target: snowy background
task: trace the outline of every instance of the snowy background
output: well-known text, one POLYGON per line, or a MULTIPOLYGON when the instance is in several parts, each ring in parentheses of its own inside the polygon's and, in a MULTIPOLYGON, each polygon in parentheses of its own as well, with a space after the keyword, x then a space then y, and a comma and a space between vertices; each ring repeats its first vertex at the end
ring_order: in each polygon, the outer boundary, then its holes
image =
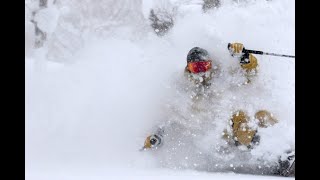
POLYGON ((271 176, 265 170, 271 167, 282 152, 295 148, 295 59, 257 55, 259 63, 259 74, 250 85, 240 86, 244 76, 240 73, 229 73, 239 67, 238 62, 230 56, 227 50, 227 42, 241 42, 249 49, 295 55, 295 5, 293 0, 221 0, 218 7, 203 11, 201 0, 48 0, 43 7, 38 0, 25 0, 26 128, 26 179, 31 180, 60 179, 187 179, 277 179, 282 177, 271 176), (220 149, 226 145, 221 138, 223 130, 227 128, 231 114, 238 109, 244 109, 251 118, 258 109, 269 109, 279 121, 275 126, 260 130, 261 144, 249 152, 242 149, 232 149, 227 154, 220 149), (203 113, 192 114, 190 110, 192 90, 187 89, 188 85, 183 76, 187 53, 194 45, 207 49, 221 71, 218 77, 214 77, 210 91, 214 97, 202 105, 203 113), (139 152, 145 139, 157 125, 168 121, 186 121, 189 128, 172 133, 166 144, 156 151, 139 152), (151 8, 157 13, 168 14, 173 20, 173 25, 162 37, 156 34, 148 18, 151 8))

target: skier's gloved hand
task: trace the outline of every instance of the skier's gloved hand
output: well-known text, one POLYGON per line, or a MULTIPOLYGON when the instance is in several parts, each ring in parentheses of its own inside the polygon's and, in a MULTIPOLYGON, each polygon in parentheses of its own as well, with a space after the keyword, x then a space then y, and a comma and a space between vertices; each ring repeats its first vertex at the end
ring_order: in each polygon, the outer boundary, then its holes
POLYGON ((162 142, 162 136, 155 134, 148 136, 145 141, 144 146, 143 148, 146 149, 152 149, 160 146, 162 142))
POLYGON ((242 43, 228 43, 228 49, 231 55, 234 56, 238 57, 242 57, 243 53, 243 51, 244 47, 242 43))
POLYGON ((240 61, 241 67, 248 72, 254 71, 258 70, 256 69, 258 65, 258 63, 257 58, 250 53, 251 54, 244 54, 240 61))

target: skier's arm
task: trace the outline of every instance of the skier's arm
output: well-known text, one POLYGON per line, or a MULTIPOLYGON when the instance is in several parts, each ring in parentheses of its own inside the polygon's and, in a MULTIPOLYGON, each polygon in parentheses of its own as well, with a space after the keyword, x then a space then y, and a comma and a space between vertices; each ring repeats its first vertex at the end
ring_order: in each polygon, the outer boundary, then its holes
POLYGON ((169 131, 170 131, 175 128, 181 125, 178 125, 180 124, 173 121, 167 121, 155 127, 155 129, 153 133, 146 138, 144 144, 143 148, 144 150, 149 149, 155 149, 161 146, 164 142, 164 137, 168 135, 169 131))
POLYGON ((230 43, 230 45, 228 48, 230 53, 233 57, 237 57, 239 58, 241 67, 247 71, 257 70, 256 69, 258 65, 258 62, 256 57, 251 53, 243 53, 243 51, 244 47, 242 43, 230 43))
POLYGON ((157 148, 161 145, 163 144, 163 137, 165 133, 165 129, 166 129, 168 125, 164 124, 157 126, 155 132, 148 136, 147 137, 145 140, 144 144, 143 149, 150 149, 157 148))

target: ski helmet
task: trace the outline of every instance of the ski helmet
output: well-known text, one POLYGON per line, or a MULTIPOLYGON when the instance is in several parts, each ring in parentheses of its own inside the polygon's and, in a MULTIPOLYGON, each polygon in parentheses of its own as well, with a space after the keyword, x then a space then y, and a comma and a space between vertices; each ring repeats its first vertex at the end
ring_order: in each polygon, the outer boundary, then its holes
POLYGON ((210 59, 210 58, 207 51, 204 49, 199 47, 195 47, 193 48, 188 52, 187 59, 187 63, 192 62, 202 61, 206 61, 210 59))

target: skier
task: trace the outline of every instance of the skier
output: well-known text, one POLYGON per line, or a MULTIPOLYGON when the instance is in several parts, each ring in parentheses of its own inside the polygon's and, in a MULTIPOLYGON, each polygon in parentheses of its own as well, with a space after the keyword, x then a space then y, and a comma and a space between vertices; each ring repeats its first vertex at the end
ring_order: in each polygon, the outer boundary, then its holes
MULTIPOLYGON (((213 61, 206 50, 202 48, 198 47, 194 47, 188 52, 187 57, 187 64, 184 71, 184 76, 197 87, 209 88, 211 84, 210 82, 217 71, 212 67, 213 61)), ((244 69, 247 75, 252 75, 256 73, 258 64, 256 57, 251 54, 247 55, 242 54, 243 44, 239 43, 233 43, 228 46, 228 48, 232 56, 239 57, 240 61, 241 68, 244 69)), ((164 135, 160 133, 164 131, 157 130, 157 133, 154 134, 147 137, 144 148, 148 149, 157 147, 163 142, 161 139, 164 135)), ((245 124, 248 123, 241 119, 235 119, 245 124)), ((251 130, 246 132, 250 135, 252 134, 251 130)), ((244 143, 248 145, 248 143, 240 140, 240 143, 244 143)), ((235 133, 235 135, 239 135, 244 133, 235 133)), ((240 122, 236 122, 236 124, 240 124, 240 122)), ((266 114, 271 114, 266 111, 266 114)), ((236 128, 239 126, 233 126, 236 128)), ((236 130, 233 132, 237 132, 236 130)), ((236 136, 233 138, 237 138, 236 136)), ((200 95, 202 94, 197 94, 200 95)))
MULTIPOLYGON (((258 110, 254 116, 258 126, 255 128, 249 126, 250 118, 244 110, 238 110, 233 113, 230 119, 231 121, 231 130, 229 133, 226 129, 222 138, 226 140, 228 144, 237 146, 242 145, 250 149, 259 144, 260 138, 258 134, 258 128, 266 128, 272 126, 279 121, 273 116, 273 114, 266 110, 258 110)), ((187 59, 187 65, 185 68, 184 73, 185 77, 197 87, 201 87, 205 89, 210 87, 211 83, 210 82, 218 70, 213 68, 213 60, 205 49, 198 47, 194 47, 188 52, 187 59)), ((258 69, 258 62, 256 57, 250 53, 242 53, 244 46, 240 43, 229 43, 228 48, 231 56, 239 58, 240 66, 244 71, 247 78, 247 83, 250 83, 257 73, 258 69)), ((146 138, 143 149, 158 149, 163 143, 163 139, 165 127, 159 127, 154 134, 151 135, 146 138)), ((294 152, 288 152, 287 159, 279 158, 279 170, 278 174, 285 176, 292 174, 292 168, 294 172, 294 152), (293 165, 293 168, 290 166, 293 165)))

